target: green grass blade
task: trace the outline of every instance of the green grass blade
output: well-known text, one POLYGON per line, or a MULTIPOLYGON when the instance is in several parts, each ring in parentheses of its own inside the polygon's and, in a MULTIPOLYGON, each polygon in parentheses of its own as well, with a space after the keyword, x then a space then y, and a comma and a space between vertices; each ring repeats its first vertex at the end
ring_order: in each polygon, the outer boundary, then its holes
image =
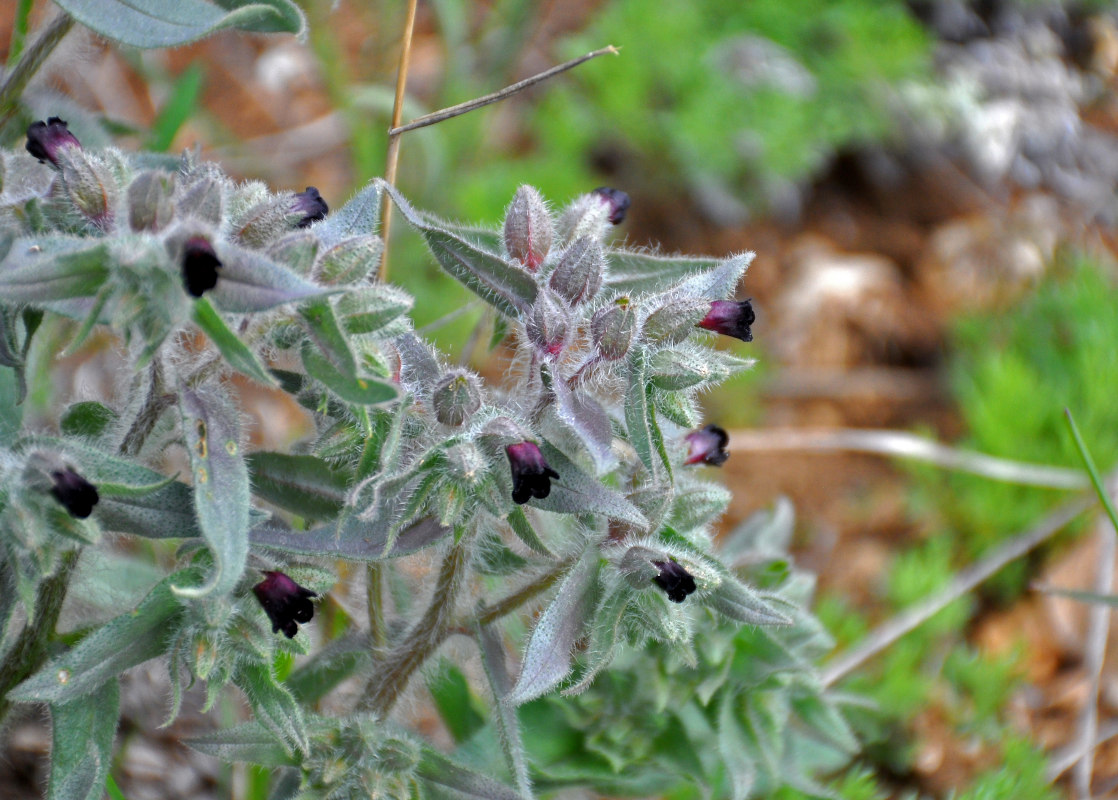
POLYGON ((147 143, 147 149, 156 152, 165 152, 169 150, 175 137, 182 126, 196 111, 205 75, 203 69, 194 63, 181 74, 172 87, 170 95, 154 121, 147 143))
POLYGON ((1104 486, 1101 477, 1076 424, 1070 409, 1064 409, 1070 430, 1095 490, 1115 530, 1118 531, 1118 515, 1104 486))

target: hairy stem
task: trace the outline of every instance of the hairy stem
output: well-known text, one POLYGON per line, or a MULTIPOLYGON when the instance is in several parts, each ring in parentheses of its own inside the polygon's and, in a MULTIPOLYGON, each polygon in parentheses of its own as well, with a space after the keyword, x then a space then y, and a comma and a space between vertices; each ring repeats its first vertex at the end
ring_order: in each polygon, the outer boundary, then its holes
POLYGON ((12 707, 7 698, 9 691, 35 672, 45 660, 49 644, 54 632, 67 591, 70 578, 80 551, 74 550, 64 554, 59 570, 40 584, 37 594, 35 619, 29 621, 14 643, 0 667, 0 724, 5 718, 12 707))
POLYGON ((389 713, 402 694, 415 671, 433 654, 449 635, 455 601, 463 583, 468 559, 467 543, 463 539, 452 547, 443 560, 429 607, 401 644, 389 653, 382 663, 382 669, 369 680, 359 710, 372 712, 383 717, 389 713))
POLYGON ((459 627, 472 631, 478 626, 485 626, 518 609, 553 586, 570 568, 576 559, 568 558, 559 562, 548 572, 502 599, 491 605, 482 607, 473 621, 463 624, 459 627))
POLYGON ((153 358, 149 370, 149 385, 144 403, 123 439, 119 449, 121 455, 133 457, 139 454, 140 450, 161 416, 175 400, 175 394, 165 393, 165 387, 162 366, 157 357, 153 358))
POLYGON ((371 640, 376 651, 382 651, 387 643, 387 631, 384 612, 384 565, 380 562, 374 562, 367 566, 366 577, 367 611, 371 640))
POLYGON ((73 26, 74 20, 66 13, 59 13, 46 27, 30 46, 24 50, 18 62, 0 86, 0 128, 16 114, 19 99, 30 80, 73 26))

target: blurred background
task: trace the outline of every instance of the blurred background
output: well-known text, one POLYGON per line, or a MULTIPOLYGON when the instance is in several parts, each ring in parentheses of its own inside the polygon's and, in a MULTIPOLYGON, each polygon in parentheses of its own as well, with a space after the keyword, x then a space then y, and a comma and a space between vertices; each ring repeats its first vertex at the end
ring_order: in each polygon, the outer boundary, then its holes
MULTIPOLYGON (((1110 3, 1008 0, 496 0, 419 2, 404 120, 487 93, 573 57, 611 44, 620 49, 498 104, 403 136, 398 184, 415 205, 448 217, 495 226, 519 184, 532 183, 557 205, 603 184, 623 189, 633 200, 617 244, 719 256, 751 249, 758 253, 740 292, 758 309, 754 343, 729 345, 759 367, 705 398, 709 420, 731 431, 732 456, 720 475, 735 496, 725 526, 787 495, 797 511, 797 561, 819 574, 817 609, 841 647, 951 580, 963 568, 1067 499, 1064 492, 1016 486, 871 455, 790 447, 788 432, 855 428, 916 432, 960 448, 1039 464, 1080 466, 1061 413, 1071 408, 1101 469, 1118 461, 1118 285, 1112 256, 1118 203, 1118 16, 1110 3)), ((176 152, 194 146, 235 174, 297 191, 314 184, 334 207, 383 170, 405 3, 374 0, 301 0, 310 24, 309 40, 224 34, 172 51, 122 51, 77 31, 55 53, 27 99, 38 115, 66 117, 83 143, 176 152)), ((1034 591, 1035 583, 1090 589, 1099 545, 1087 524, 1011 566, 901 640, 843 684, 878 703, 854 723, 868 746, 862 760, 835 780, 843 797, 1057 798, 1071 795, 1059 773, 1089 692, 1083 657, 1086 606, 1034 591)), ((414 322, 448 352, 458 353, 481 315, 468 293, 440 273, 416 236, 397 223, 390 241, 392 279, 417 297, 414 322)), ((28 727, 1 766, 18 785, 41 786, 45 740, 28 727)), ((174 757, 158 753, 125 775, 127 797, 165 797, 174 757)), ((1103 734, 1118 732, 1118 660, 1104 666, 1099 707, 1103 734)), ((201 797, 223 785, 216 766, 188 761, 181 796, 201 797)), ((302 420, 277 407, 257 422, 260 437, 298 438, 302 420)), ((1098 749, 1094 785, 1110 793, 1118 782, 1118 741, 1098 749)), ((17 0, 0 1, 0 49, 12 42, 17 0)), ((28 400, 47 420, 56 386, 41 378, 28 400)), ((52 12, 48 3, 36 2, 32 31, 52 12)), ((21 131, 7 129, 5 145, 19 146, 21 131)), ((485 372, 484 347, 473 365, 485 372)))

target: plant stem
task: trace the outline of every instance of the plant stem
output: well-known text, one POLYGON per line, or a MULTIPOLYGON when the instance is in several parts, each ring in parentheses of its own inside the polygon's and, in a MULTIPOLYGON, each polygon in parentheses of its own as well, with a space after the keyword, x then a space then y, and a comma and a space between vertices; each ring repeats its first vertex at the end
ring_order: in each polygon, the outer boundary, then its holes
POLYGON ((79 556, 79 550, 72 550, 63 555, 58 571, 39 585, 36 601, 36 615, 34 620, 29 620, 0 666, 0 724, 4 719, 12 706, 7 697, 10 690, 35 672, 45 660, 49 644, 54 632, 67 591, 70 578, 79 556))
POLYGON ((472 632, 477 626, 485 626, 516 610, 558 582, 574 563, 575 559, 568 558, 557 563, 551 570, 532 582, 524 586, 492 605, 482 607, 473 621, 462 623, 461 627, 472 632))
POLYGON ((175 395, 165 392, 162 366, 156 356, 149 367, 149 385, 144 404, 125 435, 119 448, 120 455, 133 456, 138 455, 148 437, 165 410, 175 401, 175 395))
POLYGON ((366 574, 367 612, 371 639, 375 650, 379 652, 383 650, 387 643, 387 632, 384 611, 384 565, 380 562, 373 562, 368 564, 366 574))
POLYGON ((10 44, 8 58, 9 65, 15 62, 22 53, 28 31, 30 13, 34 0, 19 0, 16 12, 10 44))
MULTIPOLYGON (((400 132, 392 133, 401 123, 407 75, 410 64, 411 50, 416 12, 417 0, 408 0, 408 4, 399 63, 393 110, 391 129, 389 133, 386 158, 385 180, 390 185, 395 185, 400 143, 400 132)), ((384 202, 382 214, 381 235, 385 244, 378 273, 379 278, 383 283, 388 279, 388 243, 391 221, 392 203, 384 202)))
POLYGON ((30 80, 73 26, 74 20, 66 13, 60 12, 47 26, 31 45, 22 54, 18 62, 0 87, 0 128, 14 116, 24 89, 30 80))
POLYGON ((449 635, 455 602, 464 578, 468 559, 467 543, 464 536, 446 555, 441 566, 430 605, 402 643, 385 658, 378 673, 370 679, 359 707, 363 711, 372 712, 382 717, 387 715, 401 696, 414 672, 433 654, 449 635))

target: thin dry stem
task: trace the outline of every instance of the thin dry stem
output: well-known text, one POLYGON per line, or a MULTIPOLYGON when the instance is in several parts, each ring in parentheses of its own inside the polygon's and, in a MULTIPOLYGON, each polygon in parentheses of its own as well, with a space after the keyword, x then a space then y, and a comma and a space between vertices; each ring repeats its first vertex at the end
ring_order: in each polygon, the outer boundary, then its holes
MULTIPOLYGON (((400 134, 392 132, 399 126, 401 119, 412 45, 417 4, 417 0, 408 0, 408 4, 399 63, 392 118, 392 129, 389 133, 386 157, 385 181, 390 185, 395 185, 399 154, 400 134)), ((378 273, 381 282, 388 281, 388 243, 392 213, 392 204, 385 201, 382 212, 381 234, 385 244, 378 273)))
POLYGON ((988 578, 1048 539, 1081 513, 1095 504, 1097 500, 1094 496, 1085 494, 1063 505, 1040 521, 1037 525, 1012 538, 989 554, 958 573, 948 586, 881 624, 845 653, 831 660, 822 670, 821 679, 823 687, 830 686, 936 614, 948 605, 968 593, 988 578))
POLYGON ((18 101, 28 83, 73 26, 75 20, 66 13, 60 12, 42 31, 32 44, 24 50, 18 62, 0 86, 0 126, 6 124, 15 114, 18 108, 18 101))
POLYGON ((1069 490, 1089 488, 1090 480, 1082 470, 1047 466, 1009 460, 947 446, 909 433, 885 430, 835 428, 831 429, 777 429, 764 431, 734 430, 729 432, 729 452, 781 451, 785 450, 862 452, 915 460, 1004 482, 1069 490))

